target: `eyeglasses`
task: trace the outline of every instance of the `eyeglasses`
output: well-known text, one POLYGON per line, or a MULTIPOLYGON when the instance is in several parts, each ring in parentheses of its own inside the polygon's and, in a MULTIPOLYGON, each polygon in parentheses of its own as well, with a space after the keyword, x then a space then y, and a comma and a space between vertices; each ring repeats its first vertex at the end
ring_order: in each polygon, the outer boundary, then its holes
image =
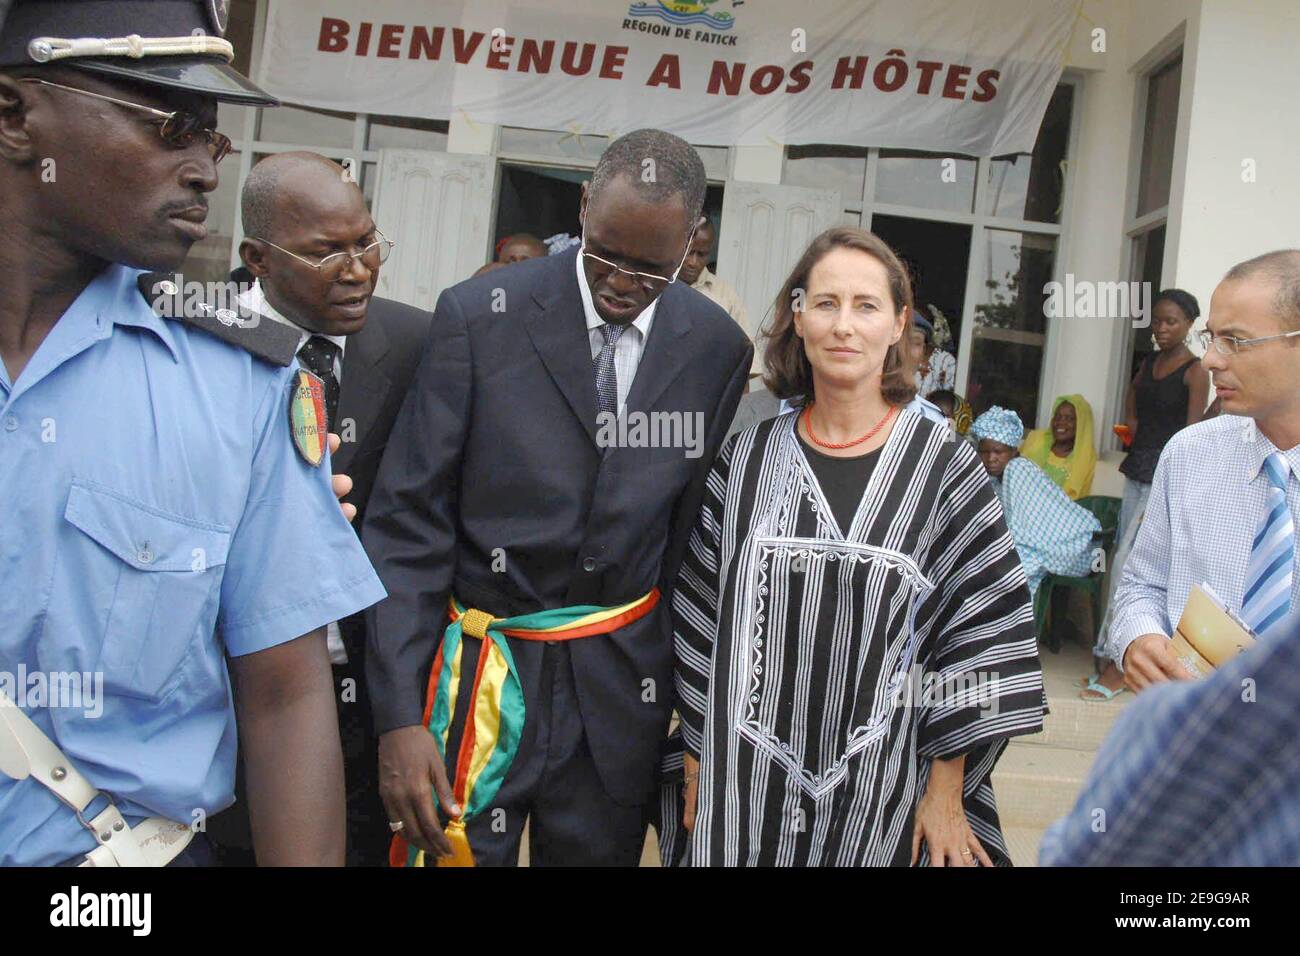
POLYGON ((189 111, 166 112, 105 95, 36 78, 23 78, 20 82, 35 83, 109 102, 122 107, 151 114, 155 119, 148 121, 158 126, 161 138, 169 146, 176 149, 188 149, 201 135, 205 140, 214 163, 218 164, 231 152, 232 144, 228 137, 214 129, 206 127, 201 117, 189 111))
POLYGON ((695 232, 695 227, 688 236, 686 246, 678 265, 671 277, 664 277, 653 273, 637 272, 625 269, 617 264, 586 251, 585 244, 585 226, 582 237, 581 256, 593 264, 592 271, 597 281, 603 280, 613 273, 621 273, 630 277, 639 284, 648 294, 657 295, 676 280, 691 246, 695 232))
POLYGON ((1234 354, 1245 348, 1249 348, 1262 343, 1274 340, 1289 338, 1300 335, 1300 330, 1268 336, 1246 339, 1223 335, 1215 335, 1208 330, 1200 330, 1195 334, 1203 349, 1207 351, 1212 346, 1221 354, 1229 355, 1234 354))
POLYGON ((372 272, 377 270, 388 258, 395 241, 387 239, 380 230, 375 229, 374 233, 377 239, 356 253, 341 252, 329 254, 316 262, 283 248, 268 240, 252 237, 280 251, 317 270, 322 278, 328 282, 337 282, 351 269, 353 260, 360 260, 364 266, 372 272))

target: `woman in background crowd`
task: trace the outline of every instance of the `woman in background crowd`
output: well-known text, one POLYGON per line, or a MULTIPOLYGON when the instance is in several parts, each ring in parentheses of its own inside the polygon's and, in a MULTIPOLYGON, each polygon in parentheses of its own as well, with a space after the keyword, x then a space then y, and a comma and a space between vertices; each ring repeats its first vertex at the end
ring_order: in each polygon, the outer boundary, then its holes
POLYGON ((915 352, 919 358, 916 374, 916 393, 926 397, 933 391, 951 389, 956 385, 956 360, 953 354, 936 346, 934 327, 930 321, 912 310, 913 325, 909 331, 915 352))
POLYGON ((1119 469, 1126 478, 1108 589, 1107 611, 1094 648, 1095 675, 1085 680, 1084 700, 1109 700, 1124 690, 1123 676, 1115 663, 1106 659, 1103 652, 1111 618, 1114 592, 1141 520, 1160 453, 1171 438, 1183 428, 1205 418, 1210 384, 1209 375, 1185 342, 1200 311, 1195 297, 1179 288, 1160 291, 1152 305, 1152 337, 1158 351, 1143 361, 1126 394, 1126 423, 1133 437, 1129 452, 1119 469))
POLYGON ((1073 501, 1090 495, 1097 457, 1097 452, 1093 438, 1093 418, 1090 404, 1079 394, 1058 397, 1053 404, 1053 411, 1049 428, 1032 430, 1024 441, 1020 454, 1040 467, 1073 501))
POLYGON ((968 443, 935 439, 947 428, 905 408, 914 394, 913 363, 904 339, 912 298, 909 278, 894 252, 872 233, 837 226, 814 239, 779 293, 765 357, 769 389, 779 398, 804 397, 802 407, 751 426, 727 441, 714 466, 673 594, 678 704, 685 747, 685 826, 690 832, 688 859, 692 865, 989 865, 1010 863, 993 799, 991 772, 1008 739, 1042 726, 1041 678, 1027 590, 1020 581, 1014 547, 978 459, 968 443), (981 680, 977 667, 997 671, 995 681, 981 680))
POLYGON ((995 405, 976 419, 971 429, 981 459, 1001 501, 1007 524, 1025 572, 1031 594, 1035 593, 1043 578, 1049 573, 1072 576, 1087 575, 1092 565, 1092 537, 1101 527, 1094 515, 1076 504, 1036 465, 1017 452, 1025 430, 1016 412, 995 405))

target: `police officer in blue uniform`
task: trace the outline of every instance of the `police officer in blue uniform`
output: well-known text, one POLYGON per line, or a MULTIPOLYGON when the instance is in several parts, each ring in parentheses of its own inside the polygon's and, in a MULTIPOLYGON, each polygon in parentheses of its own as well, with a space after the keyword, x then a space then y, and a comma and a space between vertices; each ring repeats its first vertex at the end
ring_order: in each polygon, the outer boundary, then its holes
POLYGON ((169 865, 204 862, 203 821, 233 801, 236 719, 246 761, 254 846, 262 864, 341 864, 344 854, 343 778, 325 626, 379 601, 385 595, 332 491, 319 383, 298 367, 280 328, 228 309, 187 301, 184 283, 144 273, 175 269, 204 234, 207 200, 230 142, 214 129, 217 101, 274 106, 273 100, 229 66, 233 51, 223 37, 227 3, 168 0, 17 0, 0 33, 0 388, 0 865, 169 865))

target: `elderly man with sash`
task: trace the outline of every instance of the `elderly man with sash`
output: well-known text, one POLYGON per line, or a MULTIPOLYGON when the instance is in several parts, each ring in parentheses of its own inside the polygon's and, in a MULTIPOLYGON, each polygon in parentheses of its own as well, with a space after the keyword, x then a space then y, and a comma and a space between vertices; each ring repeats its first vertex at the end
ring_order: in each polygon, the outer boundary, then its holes
POLYGON ((611 143, 582 194, 582 247, 473 278, 442 293, 420 370, 390 439, 366 520, 364 540, 391 597, 370 614, 367 671, 380 741, 380 787, 395 839, 392 863, 422 865, 439 860, 514 865, 527 821, 532 865, 636 865, 656 785, 657 760, 672 708, 672 640, 665 602, 702 497, 704 482, 746 382, 753 350, 741 329, 715 304, 676 279, 701 211, 705 187, 703 163, 685 141, 660 131, 642 129, 611 143))

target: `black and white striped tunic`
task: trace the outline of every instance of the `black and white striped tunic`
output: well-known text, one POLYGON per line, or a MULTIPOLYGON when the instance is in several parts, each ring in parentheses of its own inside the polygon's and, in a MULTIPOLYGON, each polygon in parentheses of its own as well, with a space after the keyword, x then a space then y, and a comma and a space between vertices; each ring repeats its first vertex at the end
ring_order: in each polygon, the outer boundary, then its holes
POLYGON ((693 865, 908 865, 915 810, 926 785, 931 759, 966 755, 964 803, 973 832, 998 864, 1009 864, 989 776, 1009 737, 1040 730, 1043 711, 1042 681, 1026 579, 984 468, 968 443, 948 440, 946 429, 905 410, 891 430, 848 533, 840 531, 795 433, 795 413, 759 423, 728 441, 716 462, 673 596, 678 705, 686 749, 702 761, 696 823, 689 837, 693 865))

